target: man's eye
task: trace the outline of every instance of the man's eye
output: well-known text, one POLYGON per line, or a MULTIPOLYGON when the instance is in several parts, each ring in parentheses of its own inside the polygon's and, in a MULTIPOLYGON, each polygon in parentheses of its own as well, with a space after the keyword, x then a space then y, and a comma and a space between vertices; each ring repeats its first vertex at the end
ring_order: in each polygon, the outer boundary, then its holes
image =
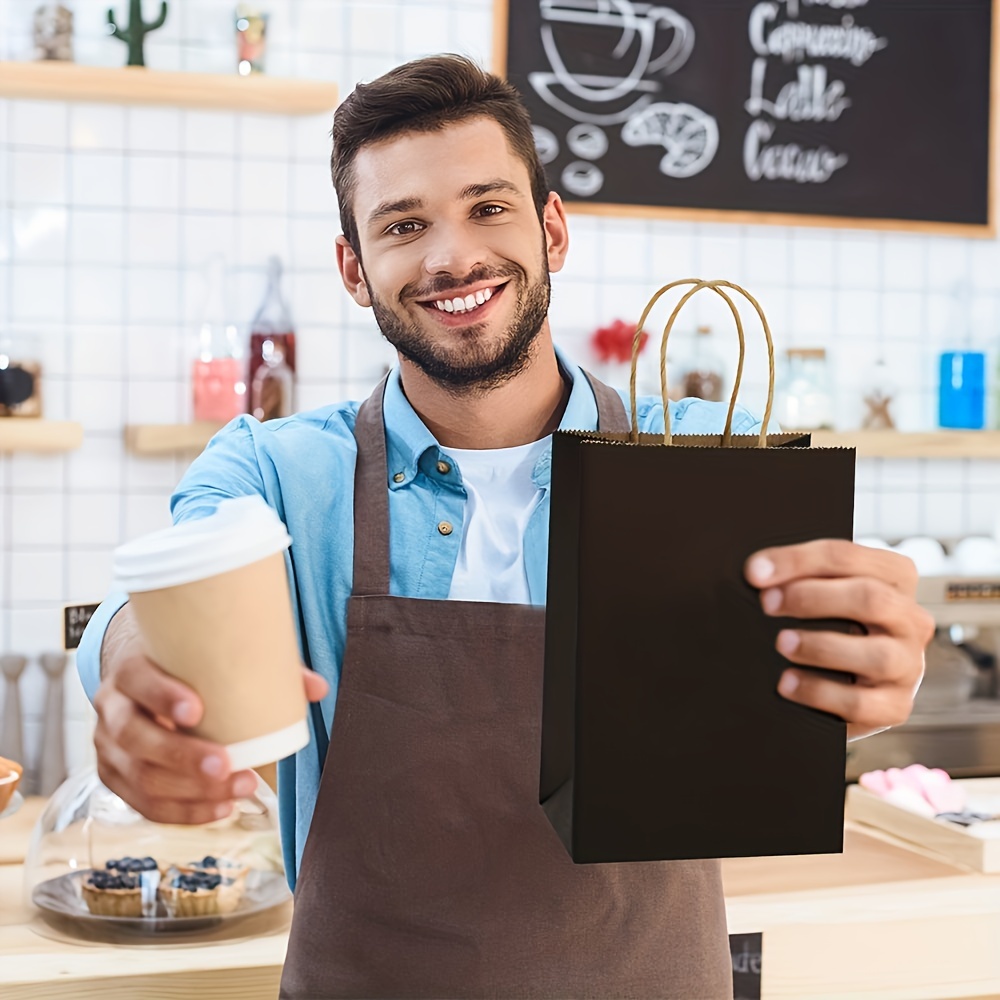
POLYGON ((413 221, 405 221, 396 223, 388 227, 386 233, 390 235, 407 236, 412 235, 420 230, 420 224, 413 221))
POLYGON ((479 210, 480 214, 490 217, 495 217, 503 214, 506 210, 503 206, 495 204, 490 204, 481 206, 479 210))

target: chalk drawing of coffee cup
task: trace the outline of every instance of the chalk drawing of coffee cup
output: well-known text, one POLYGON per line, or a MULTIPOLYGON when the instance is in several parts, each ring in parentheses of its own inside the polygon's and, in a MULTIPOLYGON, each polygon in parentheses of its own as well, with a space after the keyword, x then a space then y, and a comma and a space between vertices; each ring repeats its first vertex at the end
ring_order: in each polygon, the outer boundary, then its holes
POLYGON ((635 111, 647 105, 662 88, 658 80, 650 76, 667 76, 679 70, 689 59, 696 40, 691 23, 669 8, 635 4, 628 0, 539 0, 541 41, 552 72, 530 72, 528 81, 544 102, 573 120, 598 125, 622 124, 635 111), (593 72, 603 68, 608 72, 593 72))
POLYGON ((658 167, 664 175, 674 178, 688 178, 700 173, 712 162, 719 145, 719 132, 716 120, 705 112, 688 104, 678 103, 656 103, 648 106, 632 117, 624 125, 621 132, 622 141, 632 147, 661 145, 666 151, 658 167))

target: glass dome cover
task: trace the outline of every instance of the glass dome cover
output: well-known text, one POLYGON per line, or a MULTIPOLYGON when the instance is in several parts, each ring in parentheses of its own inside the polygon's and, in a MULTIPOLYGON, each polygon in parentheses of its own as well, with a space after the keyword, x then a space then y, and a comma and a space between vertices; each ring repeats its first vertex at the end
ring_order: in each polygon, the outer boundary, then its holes
POLYGON ((88 937, 154 935, 212 930, 239 925, 243 935, 248 917, 261 932, 271 932, 286 920, 290 895, 282 863, 275 796, 262 779, 251 796, 236 801, 232 814, 221 820, 198 826, 156 824, 143 817, 103 784, 92 767, 71 776, 52 796, 34 828, 25 862, 25 900, 47 923, 70 935, 88 937))

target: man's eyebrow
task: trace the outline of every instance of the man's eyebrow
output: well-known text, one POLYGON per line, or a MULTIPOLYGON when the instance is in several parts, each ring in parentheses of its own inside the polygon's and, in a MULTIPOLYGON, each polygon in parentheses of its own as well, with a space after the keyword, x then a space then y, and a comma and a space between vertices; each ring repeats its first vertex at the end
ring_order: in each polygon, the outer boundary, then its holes
POLYGON ((510 181, 499 178, 490 181, 468 185, 461 192, 459 197, 464 200, 480 197, 487 194, 498 192, 505 192, 520 195, 520 190, 510 181))
MULTIPOLYGON (((487 194, 503 192, 521 195, 520 189, 510 181, 498 178, 493 180, 467 185, 459 194, 459 200, 466 200, 481 197, 487 194)), ((413 211, 423 207, 423 201, 417 197, 410 197, 388 202, 384 202, 375 208, 368 218, 368 224, 373 225, 388 216, 413 211)))
POLYGON ((415 197, 411 197, 389 202, 384 202, 377 207, 368 217, 368 225, 374 224, 384 217, 400 213, 409 212, 422 207, 423 203, 421 199, 415 197))

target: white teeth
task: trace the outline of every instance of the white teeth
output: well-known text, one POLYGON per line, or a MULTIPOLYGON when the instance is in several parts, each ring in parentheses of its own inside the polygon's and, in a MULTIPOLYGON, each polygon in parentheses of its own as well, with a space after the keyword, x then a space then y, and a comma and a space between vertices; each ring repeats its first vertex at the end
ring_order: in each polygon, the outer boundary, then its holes
POLYGON ((440 300, 434 300, 435 307, 449 313, 470 311, 490 300, 493 295, 493 288, 485 288, 464 297, 456 297, 452 299, 440 300))

